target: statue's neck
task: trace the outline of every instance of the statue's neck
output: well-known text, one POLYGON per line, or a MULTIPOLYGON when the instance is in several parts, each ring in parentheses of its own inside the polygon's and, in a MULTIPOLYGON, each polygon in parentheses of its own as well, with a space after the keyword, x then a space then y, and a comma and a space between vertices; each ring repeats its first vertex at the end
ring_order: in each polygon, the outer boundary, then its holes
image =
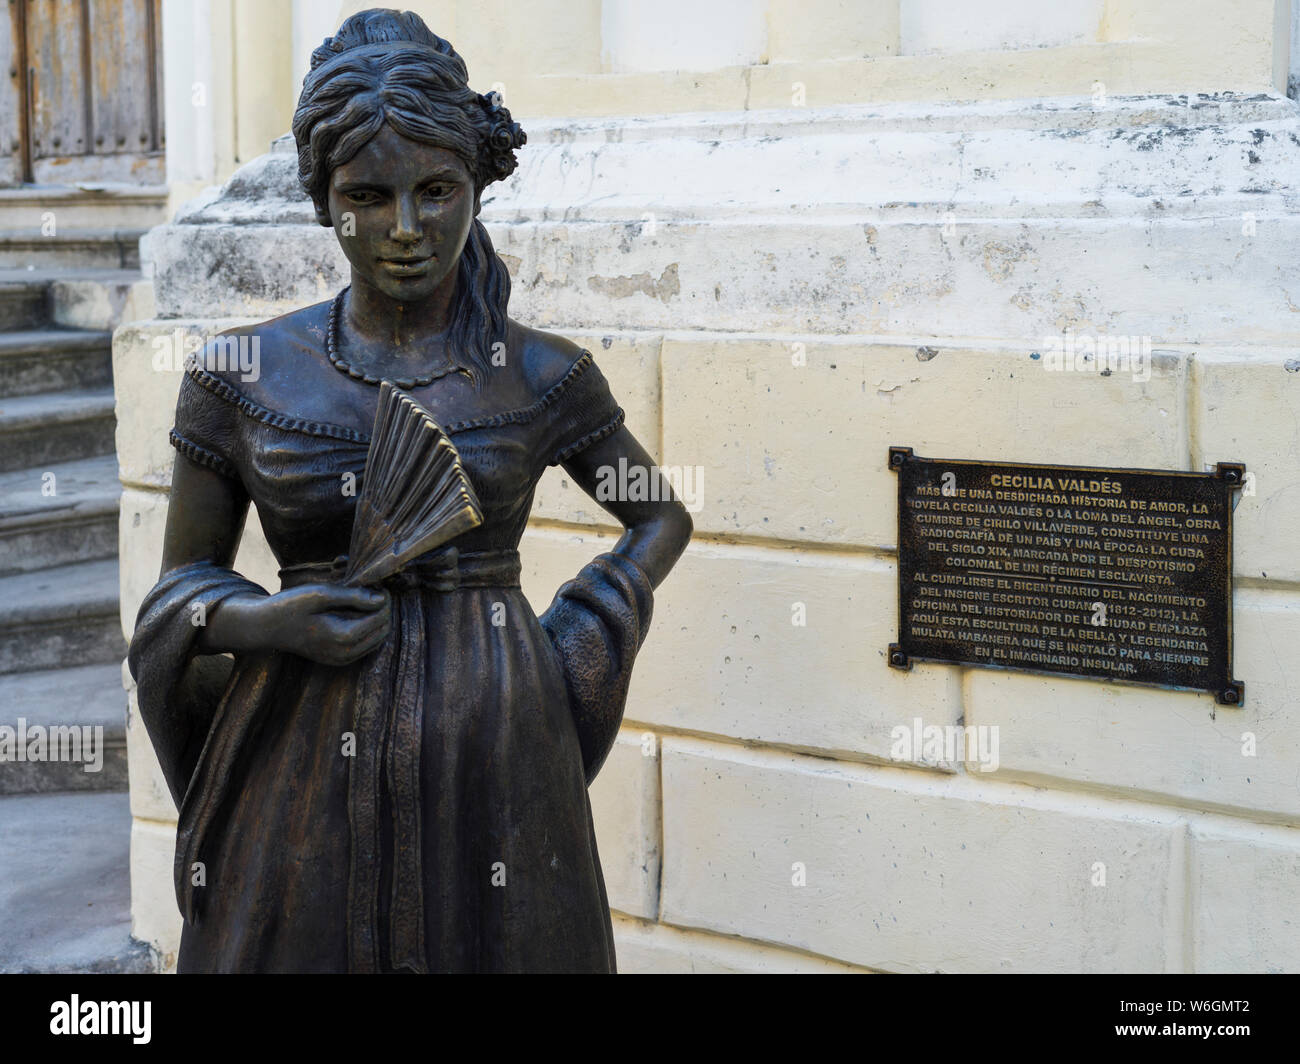
POLYGON ((442 339, 451 324, 457 287, 457 271, 453 270, 430 296, 414 301, 401 301, 377 289, 354 274, 351 287, 344 300, 342 324, 351 338, 363 346, 389 350, 409 348, 426 349, 430 342, 442 339))
POLYGON ((455 293, 454 271, 447 284, 422 300, 405 302, 398 300, 363 283, 357 283, 346 293, 332 333, 333 357, 340 367, 376 378, 420 380, 437 379, 459 370, 470 371, 449 337, 453 306, 449 293, 455 293))

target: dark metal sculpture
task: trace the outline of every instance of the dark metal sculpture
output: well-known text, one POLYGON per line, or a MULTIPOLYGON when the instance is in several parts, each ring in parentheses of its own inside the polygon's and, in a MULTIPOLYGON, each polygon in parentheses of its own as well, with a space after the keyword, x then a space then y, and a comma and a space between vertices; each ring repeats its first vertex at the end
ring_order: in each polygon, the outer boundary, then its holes
POLYGON ((613 971, 615 950, 586 791, 619 729, 633 660, 649 625, 653 593, 687 545, 692 521, 666 488, 648 501, 602 501, 627 531, 565 586, 539 619, 519 590, 519 544, 539 476, 556 463, 593 496, 601 468, 652 466, 588 351, 508 319, 509 278, 477 216, 483 187, 512 173, 524 135, 497 98, 470 91, 463 60, 414 15, 376 9, 353 16, 314 53, 294 121, 302 179, 322 225, 334 227, 351 266, 351 285, 334 299, 240 331, 261 338, 261 376, 250 382, 202 355, 184 375, 171 439, 177 450, 161 577, 142 605, 129 655, 141 712, 180 810, 175 878, 184 920, 180 971, 613 971), (482 522, 407 563, 377 586, 345 585, 358 500, 375 468, 366 461, 384 380, 408 392, 456 449, 482 522), (281 566, 281 590, 272 594, 230 569, 250 500, 281 566))

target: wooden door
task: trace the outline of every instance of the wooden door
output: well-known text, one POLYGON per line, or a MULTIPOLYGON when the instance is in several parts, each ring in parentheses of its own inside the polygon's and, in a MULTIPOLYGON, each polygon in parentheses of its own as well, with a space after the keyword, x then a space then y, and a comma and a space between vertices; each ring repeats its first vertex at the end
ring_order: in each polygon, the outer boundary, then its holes
POLYGON ((0 89, 0 184, 161 183, 165 180, 161 47, 161 0, 9 0, 10 32, 0 47, 0 73, 9 75, 0 89))

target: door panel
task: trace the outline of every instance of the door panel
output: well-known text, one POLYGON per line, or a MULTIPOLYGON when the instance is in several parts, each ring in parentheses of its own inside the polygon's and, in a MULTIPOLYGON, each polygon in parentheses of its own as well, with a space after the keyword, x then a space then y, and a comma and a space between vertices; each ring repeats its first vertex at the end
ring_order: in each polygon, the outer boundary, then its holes
POLYGON ((27 55, 29 75, 32 157, 34 161, 79 155, 89 150, 88 125, 88 43, 85 30, 86 3, 66 0, 27 0, 27 55))
POLYGON ((0 76, 13 69, 8 85, 0 86, 0 183, 11 184, 21 178, 39 183, 161 183, 165 178, 160 61, 161 31, 161 0, 10 0, 13 29, 4 45, 9 62, 0 69, 0 76))
POLYGON ((19 4, 8 4, 8 18, 0 14, 0 186, 10 186, 22 182, 24 170, 22 145, 24 140, 23 117, 25 68, 18 42, 22 37, 21 10, 19 4), (9 26, 2 25, 7 21, 9 26))
POLYGON ((153 91, 150 83, 124 85, 124 73, 150 70, 153 46, 147 0, 95 0, 89 7, 92 48, 92 125, 94 132, 93 151, 97 154, 128 153, 146 153, 156 150, 153 91))

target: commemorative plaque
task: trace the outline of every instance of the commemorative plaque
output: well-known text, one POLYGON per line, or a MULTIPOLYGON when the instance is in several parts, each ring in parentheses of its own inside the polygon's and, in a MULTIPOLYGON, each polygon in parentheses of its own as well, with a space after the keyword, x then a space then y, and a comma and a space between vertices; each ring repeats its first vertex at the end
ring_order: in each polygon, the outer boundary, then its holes
POLYGON ((889 451, 889 467, 898 474, 899 641, 889 647, 889 665, 905 670, 918 661, 1001 668, 1211 692, 1220 704, 1241 706, 1245 686, 1232 678, 1231 574, 1233 492, 1244 484, 1245 466, 1224 462, 1208 473, 1052 466, 920 458, 902 446, 889 451))

